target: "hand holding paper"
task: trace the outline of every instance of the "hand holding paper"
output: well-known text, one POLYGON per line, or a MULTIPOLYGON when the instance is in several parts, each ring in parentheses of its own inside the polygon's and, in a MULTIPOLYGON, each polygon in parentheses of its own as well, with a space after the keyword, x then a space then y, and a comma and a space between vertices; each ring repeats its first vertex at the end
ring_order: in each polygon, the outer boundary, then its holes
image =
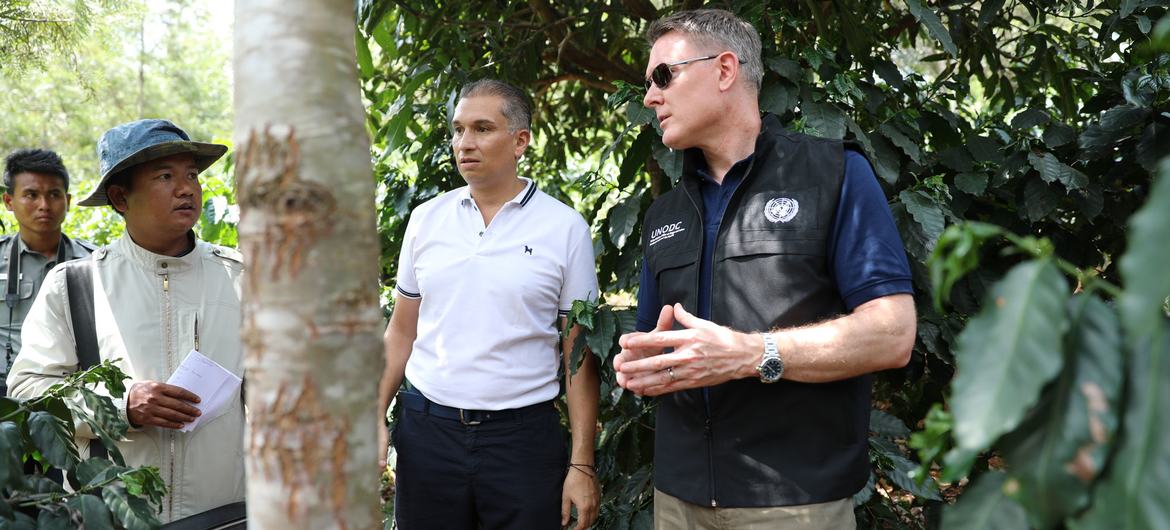
POLYGON ((225 412, 227 406, 238 391, 242 383, 241 379, 214 361, 192 349, 180 365, 168 380, 168 384, 183 388, 197 395, 201 400, 193 405, 201 411, 200 415, 179 429, 182 432, 190 432, 202 424, 213 420, 225 412))

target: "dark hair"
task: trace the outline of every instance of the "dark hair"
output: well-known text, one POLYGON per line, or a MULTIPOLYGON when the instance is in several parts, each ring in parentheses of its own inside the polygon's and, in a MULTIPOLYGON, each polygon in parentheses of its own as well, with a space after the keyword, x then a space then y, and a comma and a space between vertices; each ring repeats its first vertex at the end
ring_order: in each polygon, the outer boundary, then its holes
POLYGON ((51 150, 41 149, 20 149, 7 156, 5 162, 5 170, 2 183, 9 193, 13 193, 14 181, 15 176, 25 172, 57 176, 63 181, 66 193, 68 192, 69 184, 69 175, 59 155, 51 150))
POLYGON ((523 129, 530 129, 532 107, 526 94, 518 88, 506 82, 494 79, 482 79, 464 86, 461 90, 458 99, 487 95, 499 97, 503 99, 502 113, 507 120, 509 129, 513 132, 523 129))

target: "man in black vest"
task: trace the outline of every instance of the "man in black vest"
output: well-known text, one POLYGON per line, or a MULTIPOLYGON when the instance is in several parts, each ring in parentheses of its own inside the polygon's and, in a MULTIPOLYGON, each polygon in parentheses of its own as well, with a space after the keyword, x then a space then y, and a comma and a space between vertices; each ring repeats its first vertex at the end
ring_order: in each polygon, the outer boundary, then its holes
POLYGON ((677 187, 656 199, 642 222, 644 261, 639 296, 638 332, 622 336, 614 365, 620 385, 641 395, 659 396, 655 448, 656 528, 854 528, 851 496, 863 487, 870 474, 866 449, 872 372, 904 366, 914 343, 916 321, 908 263, 884 196, 865 157, 843 142, 784 131, 775 115, 759 116, 758 95, 763 73, 759 35, 749 24, 720 9, 680 12, 651 24, 647 36, 651 46, 644 105, 655 110, 666 146, 684 150, 684 174, 677 187))
POLYGON ((21 149, 10 154, 5 161, 3 200, 6 208, 13 213, 18 225, 18 234, 0 236, 0 289, 4 289, 5 307, 0 308, 0 341, 4 350, 0 376, 0 396, 5 395, 7 390, 4 379, 13 360, 21 348, 21 326, 48 272, 58 263, 87 256, 95 249, 90 243, 65 237, 61 229, 70 201, 68 173, 58 153, 43 149, 21 149))

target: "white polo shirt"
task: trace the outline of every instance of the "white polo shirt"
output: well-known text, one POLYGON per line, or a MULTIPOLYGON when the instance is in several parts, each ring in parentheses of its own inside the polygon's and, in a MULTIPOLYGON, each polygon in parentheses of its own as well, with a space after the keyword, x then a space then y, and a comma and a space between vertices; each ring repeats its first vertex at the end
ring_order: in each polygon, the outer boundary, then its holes
POLYGON ((575 299, 597 299, 598 291, 592 242, 588 226, 579 213, 537 189, 532 180, 524 179, 528 184, 515 198, 504 204, 487 227, 466 185, 419 205, 411 215, 401 249, 396 289, 399 296, 421 299, 417 336, 406 369, 406 376, 422 394, 436 403, 464 409, 500 410, 526 406, 555 398, 560 388, 557 379, 560 354, 557 320, 568 312, 575 299))

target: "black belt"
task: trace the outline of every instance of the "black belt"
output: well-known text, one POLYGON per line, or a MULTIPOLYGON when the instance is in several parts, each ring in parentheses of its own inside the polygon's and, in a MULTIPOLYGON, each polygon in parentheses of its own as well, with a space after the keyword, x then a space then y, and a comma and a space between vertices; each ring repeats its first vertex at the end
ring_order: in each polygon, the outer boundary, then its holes
POLYGON ((555 410, 552 400, 542 402, 519 408, 499 410, 483 410, 461 409, 435 403, 419 393, 409 392, 402 392, 397 395, 406 408, 440 418, 459 421, 465 425, 476 425, 487 422, 505 420, 520 420, 526 415, 542 412, 547 412, 555 410))

